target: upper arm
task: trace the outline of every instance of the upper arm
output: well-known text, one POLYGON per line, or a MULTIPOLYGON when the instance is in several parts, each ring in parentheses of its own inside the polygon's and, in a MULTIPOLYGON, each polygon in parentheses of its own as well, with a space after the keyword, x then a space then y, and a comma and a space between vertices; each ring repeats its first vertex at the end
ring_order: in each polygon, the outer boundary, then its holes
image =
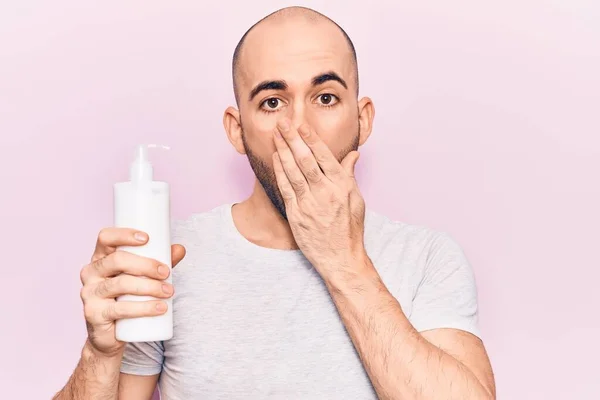
POLYGON ((121 371, 119 383, 119 400, 147 400, 151 399, 163 366, 164 356, 164 346, 163 342, 138 342, 136 343, 126 343, 125 349, 121 364, 121 371))
POLYGON ((477 290, 475 278, 472 268, 466 256, 456 241, 449 235, 445 233, 438 233, 434 237, 428 251, 427 258, 420 281, 413 298, 412 309, 409 319, 416 330, 420 332, 428 330, 444 328, 459 329, 480 337, 478 325, 478 311, 477 290))
POLYGON ((121 373, 120 376, 119 381, 118 400, 150 400, 155 390, 159 375, 136 375, 121 373))
POLYGON ((411 319, 412 324, 426 340, 457 360, 473 373, 480 383, 495 397, 495 387, 491 364, 480 335, 478 324, 478 307, 476 281, 471 265, 459 244, 448 234, 442 233, 435 236, 430 249, 422 280, 415 294, 411 319))
POLYGON ((480 338, 470 333, 456 329, 434 329, 427 331, 421 332, 421 335, 432 344, 453 357, 471 371, 482 385, 491 393, 494 399, 496 393, 493 373, 489 358, 486 351, 483 343, 480 338))

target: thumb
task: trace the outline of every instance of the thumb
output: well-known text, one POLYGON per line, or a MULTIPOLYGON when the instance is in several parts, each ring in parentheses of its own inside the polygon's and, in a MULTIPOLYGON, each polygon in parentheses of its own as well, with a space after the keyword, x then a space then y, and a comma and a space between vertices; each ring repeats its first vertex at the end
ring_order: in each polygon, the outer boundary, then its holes
POLYGON ((359 158, 360 154, 358 151, 351 151, 351 152, 347 154, 345 158, 342 160, 341 164, 343 168, 350 177, 354 177, 354 172, 355 166, 359 158))
POLYGON ((184 258, 186 254, 186 250, 183 246, 178 244, 174 244, 173 246, 172 244, 171 250, 172 266, 174 267, 184 258))

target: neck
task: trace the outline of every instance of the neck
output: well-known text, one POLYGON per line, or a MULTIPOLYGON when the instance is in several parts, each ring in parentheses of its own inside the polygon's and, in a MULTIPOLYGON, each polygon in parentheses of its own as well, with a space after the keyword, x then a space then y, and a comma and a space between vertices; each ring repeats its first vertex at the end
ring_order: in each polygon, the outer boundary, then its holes
POLYGON ((260 183, 256 180, 252 194, 247 199, 242 202, 235 204, 232 209, 233 220, 239 232, 249 241, 257 245, 269 248, 290 250, 298 248, 295 241, 291 230, 289 224, 280 214, 269 199, 260 183))

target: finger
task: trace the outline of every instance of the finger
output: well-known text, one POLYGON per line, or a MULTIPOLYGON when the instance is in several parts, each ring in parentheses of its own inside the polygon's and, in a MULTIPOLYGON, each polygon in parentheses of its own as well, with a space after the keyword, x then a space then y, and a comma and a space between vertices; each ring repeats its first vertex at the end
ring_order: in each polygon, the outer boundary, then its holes
POLYGON ((360 155, 358 151, 351 151, 351 152, 347 154, 345 158, 342 160, 341 164, 347 175, 353 178, 354 178, 355 174, 355 167, 360 155))
POLYGON ((168 298, 172 296, 174 291, 172 284, 158 280, 139 277, 126 274, 122 274, 113 278, 105 279, 95 286, 94 295, 101 298, 115 298, 119 296, 128 294, 142 296, 151 296, 159 298, 168 298))
POLYGON ((296 195, 294 190, 288 178, 283 169, 279 153, 275 152, 273 155, 273 159, 274 171, 278 187, 287 208, 296 201, 296 195))
POLYGON ((184 246, 177 244, 175 244, 171 246, 171 254, 172 266, 174 267, 184 258, 186 254, 186 250, 184 246))
POLYGON ((169 267, 156 260, 140 256, 124 251, 115 251, 115 252, 103 258, 96 260, 84 268, 88 270, 83 275, 88 276, 111 277, 123 273, 136 276, 144 276, 155 279, 166 279, 169 275, 170 271, 169 267))
POLYGON ((134 229, 126 228, 117 228, 111 227, 109 228, 102 229, 98 235, 96 246, 92 257, 92 261, 95 261, 108 255, 116 251, 116 248, 120 246, 139 246, 145 244, 148 240, 148 235, 145 233, 134 229))
POLYGON ((166 313, 168 306, 164 301, 115 301, 102 310, 102 318, 106 321, 113 321, 126 318, 135 318, 139 317, 160 315, 166 313))
POLYGON ((306 195, 309 189, 308 184, 304 176, 300 170, 288 145, 280 133, 279 129, 275 129, 274 134, 274 140, 281 164, 290 184, 294 191, 297 198, 301 198, 306 195))
POLYGON ((324 176, 311 150, 301 137, 299 133, 291 124, 287 118, 278 121, 277 128, 290 149, 296 163, 309 184, 312 185, 318 185, 323 182, 324 176))
POLYGON ((312 152, 318 164, 329 179, 334 180, 343 175, 344 170, 334 155, 326 144, 318 135, 314 129, 307 124, 303 124, 298 129, 298 131, 305 142, 312 152))

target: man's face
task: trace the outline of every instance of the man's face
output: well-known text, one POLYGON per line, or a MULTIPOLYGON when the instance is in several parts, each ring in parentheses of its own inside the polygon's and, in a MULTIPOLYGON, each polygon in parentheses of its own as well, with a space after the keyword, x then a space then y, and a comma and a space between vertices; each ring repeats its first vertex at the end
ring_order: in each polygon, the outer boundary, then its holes
POLYGON ((273 139, 273 133, 280 118, 288 117, 296 128, 305 123, 311 125, 340 161, 351 151, 358 149, 360 133, 355 72, 350 50, 341 32, 333 25, 299 20, 283 24, 270 22, 257 27, 248 35, 241 57, 241 67, 238 81, 240 120, 243 144, 251 166, 269 198, 282 216, 286 218, 285 207, 273 172, 272 155, 276 151, 273 139))

